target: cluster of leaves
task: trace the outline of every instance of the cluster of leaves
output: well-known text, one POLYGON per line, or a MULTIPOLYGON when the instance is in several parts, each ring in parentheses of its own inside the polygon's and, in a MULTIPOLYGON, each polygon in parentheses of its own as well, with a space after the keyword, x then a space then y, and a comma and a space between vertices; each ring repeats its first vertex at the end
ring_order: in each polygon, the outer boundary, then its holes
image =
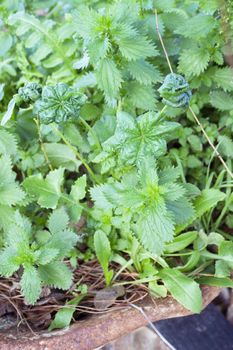
MULTIPOLYGON (((201 114, 200 119, 212 142, 218 143, 218 149, 231 168, 233 149, 232 135, 233 127, 233 69, 225 64, 224 57, 228 57, 225 43, 231 46, 228 29, 233 27, 232 13, 224 4, 219 7, 218 1, 188 0, 184 2, 177 0, 114 1, 82 1, 82 6, 73 1, 61 1, 57 4, 52 0, 44 2, 15 1, 12 6, 4 0, 0 8, 0 28, 0 98, 1 102, 0 153, 0 227, 1 236, 0 275, 8 277, 14 274, 20 281, 21 290, 27 303, 34 304, 39 299, 44 286, 68 290, 72 285, 72 273, 68 262, 75 269, 77 257, 83 261, 97 257, 102 267, 107 287, 111 286, 119 276, 111 267, 112 261, 137 273, 138 279, 133 283, 146 283, 152 295, 165 298, 168 291, 183 305, 194 312, 200 312, 202 305, 200 284, 233 286, 229 277, 232 267, 233 197, 231 191, 232 183, 209 147, 187 108, 189 103, 197 114, 201 114), (155 5, 158 13, 159 31, 163 36, 173 68, 177 65, 178 72, 167 75, 168 68, 156 36, 154 9, 155 5), (85 222, 81 234, 72 231, 70 227, 76 227, 81 217, 85 222), (79 242, 85 243, 86 251, 79 251, 79 242)), ((58 312, 50 329, 69 325, 76 306, 89 291, 76 285, 79 294, 58 312)))

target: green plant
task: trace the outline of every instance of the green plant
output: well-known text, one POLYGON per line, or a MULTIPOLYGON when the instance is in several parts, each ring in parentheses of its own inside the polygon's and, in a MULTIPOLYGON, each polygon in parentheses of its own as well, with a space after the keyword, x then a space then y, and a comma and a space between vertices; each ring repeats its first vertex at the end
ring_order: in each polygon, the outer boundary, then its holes
POLYGON ((63 260, 68 254, 77 242, 78 238, 75 233, 68 229, 68 216, 62 208, 53 212, 48 221, 48 231, 38 232, 35 239, 33 237, 31 223, 17 212, 15 214, 15 223, 11 224, 6 231, 4 239, 4 248, 0 254, 0 274, 8 278, 22 266, 23 272, 20 281, 21 290, 27 303, 34 304, 40 296, 42 290, 42 286, 49 286, 54 288, 67 289, 71 286, 72 280, 72 273, 63 260))
POLYGON ((64 305, 57 313, 49 329, 66 327, 70 323, 78 305, 91 296, 91 287, 81 280, 73 280, 69 263, 75 269, 85 269, 85 264, 98 260, 103 272, 103 280, 108 288, 129 284, 133 286, 143 283, 154 297, 165 297, 168 292, 187 308, 200 313, 202 306, 200 283, 231 287, 233 208, 232 183, 233 81, 233 69, 225 64, 229 57, 226 49, 231 43, 229 31, 233 26, 231 5, 219 5, 217 1, 187 0, 147 1, 83 1, 81 5, 74 1, 56 3, 50 0, 45 10, 40 1, 24 2, 24 12, 17 1, 11 6, 5 1, 1 4, 0 67, 0 157, 0 231, 1 235, 0 274, 6 278, 12 276, 20 284, 26 303, 33 304, 39 299, 44 286, 66 290, 64 305), (122 279, 127 269, 128 279, 122 279), (38 9, 43 10, 39 17, 38 9))

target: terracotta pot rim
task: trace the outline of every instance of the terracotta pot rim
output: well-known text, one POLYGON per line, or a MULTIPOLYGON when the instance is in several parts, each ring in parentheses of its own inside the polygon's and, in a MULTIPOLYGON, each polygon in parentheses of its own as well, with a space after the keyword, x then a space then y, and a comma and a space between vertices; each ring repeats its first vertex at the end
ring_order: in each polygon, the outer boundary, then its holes
MULTIPOLYGON (((148 324, 147 319, 143 316, 141 312, 131 306, 127 307, 100 315, 87 317, 86 319, 77 322, 67 329, 50 332, 44 332, 35 336, 29 333, 24 335, 18 334, 16 330, 6 333, 2 333, 0 340, 0 350, 55 350, 59 349, 64 350, 91 350, 100 347, 130 332, 148 324)), ((186 309, 171 297, 156 299, 146 298, 143 302, 138 304, 143 310, 152 322, 163 319, 191 315, 190 311, 186 309)), ((220 290, 218 287, 202 286, 203 302, 203 306, 206 307, 218 294, 220 290)))

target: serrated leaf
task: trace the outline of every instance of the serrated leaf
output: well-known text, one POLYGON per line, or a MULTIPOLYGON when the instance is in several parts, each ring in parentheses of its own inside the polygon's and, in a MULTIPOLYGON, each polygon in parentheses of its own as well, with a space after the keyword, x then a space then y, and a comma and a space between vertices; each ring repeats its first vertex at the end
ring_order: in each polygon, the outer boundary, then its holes
POLYGON ((124 86, 126 91, 127 91, 126 96, 129 101, 134 107, 139 108, 140 108, 147 111, 150 110, 155 110, 157 100, 156 100, 154 87, 150 85, 145 85, 140 83, 136 81, 132 81, 132 82, 127 83, 126 82, 124 86))
POLYGON ((38 260, 37 258, 37 263, 41 265, 46 265, 52 261, 58 256, 59 252, 57 249, 44 247, 38 251, 39 255, 38 260))
POLYGON ((113 207, 112 203, 108 200, 105 194, 105 189, 109 188, 106 186, 108 185, 99 185, 92 187, 90 190, 90 194, 93 201, 95 201, 95 202, 99 208, 106 210, 110 209, 113 207))
POLYGON ((171 212, 177 225, 181 225, 187 223, 185 222, 189 222, 192 218, 195 218, 195 211, 193 206, 187 198, 183 197, 182 197, 178 200, 172 201, 172 202, 168 200, 166 204, 167 207, 170 212, 171 212))
POLYGON ((231 138, 226 135, 219 135, 218 138, 219 145, 219 149, 220 153, 227 157, 232 158, 233 158, 233 142, 231 138))
POLYGON ((12 247, 6 247, 5 249, 0 252, 0 275, 5 277, 9 277, 13 275, 13 273, 17 271, 19 269, 19 265, 15 260, 17 253, 16 249, 12 247))
POLYGON ((183 274, 179 271, 171 268, 166 268, 159 271, 159 275, 163 282, 165 286, 171 294, 179 303, 183 305, 188 309, 195 313, 200 313, 202 309, 202 296, 201 291, 197 283, 183 274))
POLYGON ((66 230, 61 231, 54 233, 56 234, 51 235, 50 239, 47 243, 46 247, 58 250, 57 258, 59 259, 62 258, 66 257, 74 247, 76 244, 78 240, 78 235, 74 232, 70 230, 66 229, 66 230))
POLYGON ((48 227, 50 231, 52 234, 56 234, 58 232, 62 231, 66 229, 69 223, 69 217, 64 208, 59 208, 59 209, 52 211, 54 212, 50 215, 48 223, 48 227))
POLYGON ((223 89, 225 91, 232 91, 233 89, 233 68, 229 67, 223 67, 225 68, 221 68, 217 69, 213 77, 214 82, 216 83, 218 87, 223 89))
POLYGON ((111 99, 115 99, 118 95, 119 89, 120 89, 122 80, 120 71, 118 69, 114 61, 110 59, 106 58, 106 59, 101 60, 98 66, 97 67, 96 77, 97 79, 97 83, 100 89, 104 92, 105 96, 111 100, 111 99))
POLYGON ((233 109, 233 97, 227 93, 223 91, 212 91, 210 94, 210 102, 212 106, 222 111, 229 111, 233 109))
POLYGON ((34 305, 40 296, 41 292, 41 281, 38 273, 36 268, 32 266, 26 266, 25 265, 24 270, 20 283, 22 294, 24 295, 25 299, 28 304, 34 305))
POLYGON ((70 194, 76 201, 80 200, 84 198, 86 194, 86 190, 87 180, 86 175, 83 175, 76 180, 74 185, 72 186, 70 194))
POLYGON ((163 207, 158 205, 159 206, 153 206, 144 210, 144 213, 138 223, 137 233, 145 249, 149 250, 154 255, 160 256, 164 249, 164 243, 172 240, 173 236, 174 228, 174 224, 170 215, 163 207))
POLYGON ((33 197, 33 199, 37 200, 42 207, 47 208, 55 209, 58 203, 61 193, 61 185, 63 181, 64 168, 60 168, 50 172, 44 180, 40 175, 35 175, 27 177, 23 183, 24 188, 25 188, 29 195, 33 197))
POLYGON ((117 40, 118 46, 119 44, 119 49, 121 53, 126 59, 131 60, 135 60, 148 57, 155 56, 159 53, 158 52, 155 48, 155 47, 150 40, 149 40, 144 36, 134 35, 136 36, 124 36, 124 33, 122 36, 118 35, 117 40))
POLYGON ((198 76, 203 72, 204 72, 208 65, 210 59, 210 55, 208 51, 204 48, 200 48, 196 47, 195 49, 186 49, 182 52, 180 56, 179 61, 178 71, 181 73, 185 74, 187 78, 189 78, 193 76, 198 76))
POLYGON ((0 228, 4 230, 5 231, 7 230, 9 226, 14 220, 14 210, 13 208, 8 206, 9 205, 0 205, 0 228))
POLYGON ((38 269, 39 275, 43 283, 49 286, 60 289, 65 290, 69 289, 72 283, 72 280, 73 276, 71 271, 67 266, 65 263, 59 261, 55 261, 43 266, 39 266, 38 269))
POLYGON ((162 80, 162 76, 160 72, 157 67, 154 66, 150 63, 142 59, 141 60, 133 61, 128 63, 127 68, 129 71, 132 77, 137 80, 141 83, 146 85, 150 85, 152 83, 161 82, 162 80))
POLYGON ((179 34, 185 37, 197 40, 200 38, 206 37, 215 27, 216 25, 216 21, 213 16, 207 15, 201 13, 191 18, 188 18, 185 23, 181 24, 175 31, 175 33, 179 34))
POLYGON ((18 184, 15 181, 16 174, 12 171, 10 158, 6 156, 4 156, 0 158, 0 201, 2 205, 10 205, 8 206, 14 205, 18 203, 25 198, 25 194, 18 184))
POLYGON ((0 130, 0 154, 11 155, 15 155, 17 152, 17 144, 16 139, 14 135, 5 130, 0 130))

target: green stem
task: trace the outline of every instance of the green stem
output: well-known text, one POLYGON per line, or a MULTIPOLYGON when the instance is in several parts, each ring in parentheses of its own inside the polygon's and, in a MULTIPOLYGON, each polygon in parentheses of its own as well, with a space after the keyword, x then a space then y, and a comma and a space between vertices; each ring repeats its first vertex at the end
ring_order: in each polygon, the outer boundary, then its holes
POLYGON ((83 118, 79 116, 79 119, 84 126, 90 133, 95 141, 96 144, 99 150, 103 149, 102 148, 97 136, 96 135, 92 128, 90 126, 83 118))
POLYGON ((40 144, 41 150, 43 154, 48 166, 50 170, 53 170, 53 168, 50 162, 44 145, 41 132, 40 127, 40 125, 39 118, 34 118, 35 123, 37 127, 37 130, 40 144))
POLYGON ((168 257, 184 256, 187 256, 193 254, 193 250, 192 252, 182 253, 167 254, 163 254, 163 256, 168 257))
POLYGON ((95 182, 99 184, 100 183, 98 179, 96 177, 94 173, 90 167, 87 163, 86 161, 82 156, 76 149, 76 148, 71 145, 70 143, 61 132, 54 123, 50 124, 50 125, 55 133, 58 135, 69 148, 69 149, 73 151, 77 157, 82 163, 85 167, 91 176, 94 181, 95 182))

